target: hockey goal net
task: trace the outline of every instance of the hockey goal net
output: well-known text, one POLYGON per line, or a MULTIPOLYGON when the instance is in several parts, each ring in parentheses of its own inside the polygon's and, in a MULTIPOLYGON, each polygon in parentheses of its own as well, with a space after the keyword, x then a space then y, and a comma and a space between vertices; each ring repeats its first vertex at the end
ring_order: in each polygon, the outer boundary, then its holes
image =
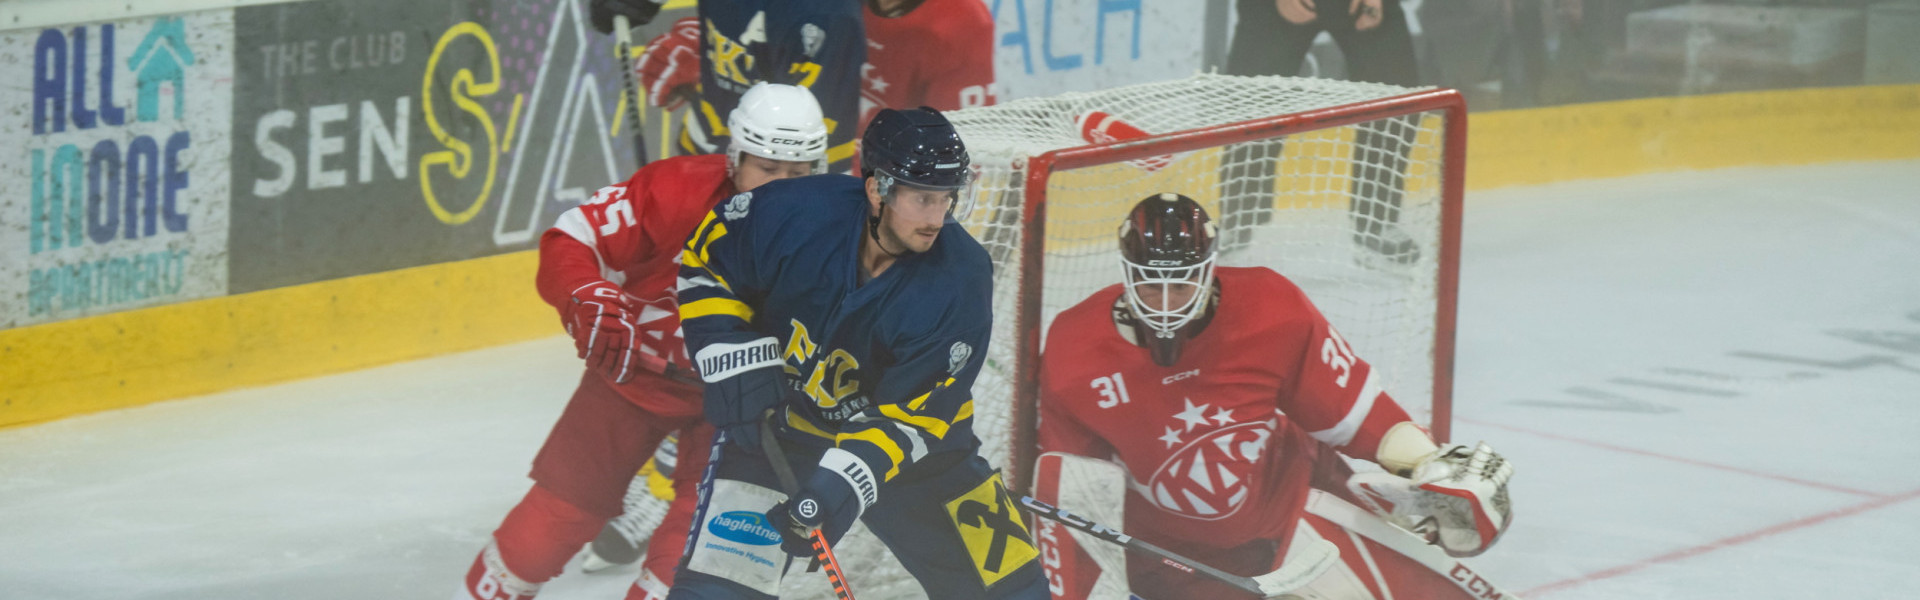
MULTIPOLYGON (((1448 436, 1454 310, 1465 141, 1465 105, 1456 91, 1301 78, 1204 76, 1093 92, 1027 99, 951 113, 978 171, 967 229, 990 250, 995 264, 994 327, 986 365, 975 385, 975 431, 984 441, 983 454, 1008 473, 1009 484, 1024 491, 1033 461, 1038 358, 1045 347, 1044 333, 1055 315, 1122 278, 1115 231, 1132 205, 1151 194, 1174 191, 1202 202, 1220 228, 1221 265, 1270 267, 1298 283, 1361 357, 1369 361, 1388 392, 1443 440, 1448 436)), ((919 598, 918 588, 871 536, 857 527, 838 548, 856 591, 874 598, 919 598)), ((825 583, 790 576, 787 591, 819 598, 825 583)))

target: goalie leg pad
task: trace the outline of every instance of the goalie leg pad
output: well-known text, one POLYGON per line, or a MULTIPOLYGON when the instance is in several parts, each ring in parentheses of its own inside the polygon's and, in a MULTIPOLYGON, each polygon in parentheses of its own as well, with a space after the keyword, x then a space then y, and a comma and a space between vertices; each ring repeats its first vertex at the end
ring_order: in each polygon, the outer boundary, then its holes
MULTIPOLYGON (((1372 600, 1374 596, 1355 569, 1355 563, 1363 558, 1342 553, 1339 561, 1308 584, 1282 597, 1303 600, 1372 600)), ((1289 545, 1289 560, 1294 550, 1310 547, 1325 538, 1306 520, 1302 519, 1294 529, 1293 537, 1289 545)), ((1364 564, 1358 567, 1364 569, 1364 564)))
MULTIPOLYGON (((1036 521, 1050 586, 1058 599, 1125 597, 1128 592, 1125 548, 1044 519, 1036 521)), ((1058 452, 1041 454, 1035 463, 1035 498, 1073 512, 1093 522, 1118 526, 1124 522, 1127 482, 1125 468, 1109 461, 1058 452)))

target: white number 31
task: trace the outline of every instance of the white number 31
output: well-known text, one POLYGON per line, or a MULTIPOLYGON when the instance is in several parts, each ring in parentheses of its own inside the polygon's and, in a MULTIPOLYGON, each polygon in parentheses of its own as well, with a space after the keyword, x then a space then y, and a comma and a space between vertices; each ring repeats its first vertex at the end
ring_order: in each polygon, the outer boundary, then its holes
POLYGON ((1121 373, 1117 372, 1111 375, 1099 377, 1091 381, 1090 386, 1103 397, 1097 404, 1098 408, 1107 409, 1125 403, 1129 403, 1130 399, 1121 373))
POLYGON ((1320 354, 1323 362, 1339 373, 1335 381, 1337 385, 1343 388, 1347 385, 1353 364, 1358 361, 1347 342, 1329 325, 1328 332, 1329 337, 1323 341, 1320 354))

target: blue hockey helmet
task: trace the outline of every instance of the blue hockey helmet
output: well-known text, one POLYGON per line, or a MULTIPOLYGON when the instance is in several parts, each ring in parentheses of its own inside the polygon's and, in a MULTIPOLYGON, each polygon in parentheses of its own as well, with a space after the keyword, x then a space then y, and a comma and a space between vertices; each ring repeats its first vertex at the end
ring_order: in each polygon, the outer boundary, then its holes
POLYGON ((878 177, 880 195, 890 197, 894 184, 906 184, 917 188, 952 191, 955 195, 954 213, 957 219, 964 219, 971 208, 970 196, 963 192, 971 180, 970 160, 964 144, 954 126, 933 108, 923 107, 909 110, 882 109, 870 123, 861 142, 862 177, 878 177))

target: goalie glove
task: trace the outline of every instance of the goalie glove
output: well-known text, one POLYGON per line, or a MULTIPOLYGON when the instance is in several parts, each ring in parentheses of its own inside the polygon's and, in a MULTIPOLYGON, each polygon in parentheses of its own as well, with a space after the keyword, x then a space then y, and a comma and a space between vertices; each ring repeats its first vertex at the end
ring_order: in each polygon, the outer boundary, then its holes
POLYGON ((588 368, 601 371, 616 383, 624 383, 633 377, 638 356, 635 346, 638 342, 633 310, 623 291, 612 283, 602 280, 581 286, 572 292, 568 311, 563 320, 567 331, 574 339, 578 357, 584 359, 588 368))
POLYGON ((1512 465, 1483 442, 1474 447, 1454 443, 1427 455, 1412 470, 1410 479, 1384 473, 1357 473, 1349 479, 1348 486, 1370 510, 1397 526, 1425 539, 1455 557, 1473 557, 1487 550, 1509 526, 1512 516, 1508 485, 1513 472, 1512 465))
POLYGON ((675 22, 669 30, 650 41, 634 67, 639 82, 646 92, 650 104, 670 110, 676 110, 696 95, 701 66, 699 54, 701 31, 698 17, 687 17, 675 22))

